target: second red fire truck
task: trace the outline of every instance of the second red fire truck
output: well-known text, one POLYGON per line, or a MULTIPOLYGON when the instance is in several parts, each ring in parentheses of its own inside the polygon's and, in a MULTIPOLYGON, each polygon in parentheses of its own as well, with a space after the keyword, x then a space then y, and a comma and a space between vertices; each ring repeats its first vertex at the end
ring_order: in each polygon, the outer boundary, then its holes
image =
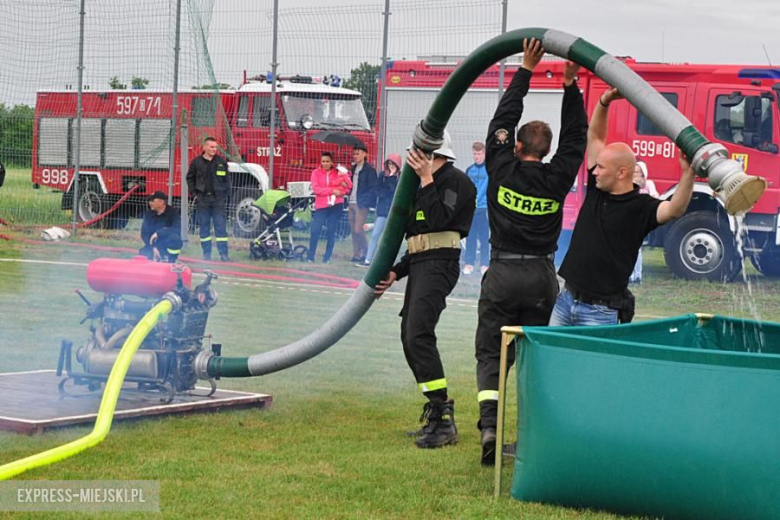
MULTIPOLYGON (((766 178, 769 188, 741 223, 727 214, 707 183, 701 179, 696 183, 694 196, 685 216, 650 235, 650 245, 664 247, 667 264, 678 276, 691 279, 732 280, 739 274, 741 267, 736 231, 738 224, 746 231, 744 252, 765 275, 780 275, 780 103, 780 69, 754 66, 641 63, 629 58, 625 64, 647 81, 712 141, 724 145, 734 159, 741 161, 748 173, 766 178)), ((385 80, 386 119, 378 124, 385 128, 387 137, 386 153, 401 151, 408 145, 411 129, 423 117, 434 98, 458 63, 443 57, 436 60, 390 62, 385 80)), ((614 103, 610 112, 608 140, 628 142, 639 159, 647 164, 650 178, 664 199, 672 196, 680 175, 676 146, 628 102, 614 103)), ((464 169, 471 163, 471 142, 485 139, 485 133, 498 101, 499 67, 494 65, 480 77, 460 102, 448 125, 460 168, 464 169)), ((526 101, 523 122, 538 119, 549 123, 557 140, 560 124, 563 60, 541 61, 536 69, 526 101)), ((584 163, 565 205, 564 226, 557 263, 561 261, 585 193, 586 168, 584 163)), ((600 95, 608 86, 593 74, 582 68, 578 80, 589 115, 593 111, 600 95)), ((518 65, 518 62, 508 64, 504 80, 505 89, 518 65)))

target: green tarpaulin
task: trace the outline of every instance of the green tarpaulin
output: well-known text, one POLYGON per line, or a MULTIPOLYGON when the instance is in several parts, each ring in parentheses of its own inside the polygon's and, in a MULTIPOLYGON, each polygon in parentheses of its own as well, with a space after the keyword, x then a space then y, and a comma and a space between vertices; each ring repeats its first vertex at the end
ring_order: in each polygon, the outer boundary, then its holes
POLYGON ((609 327, 524 327, 525 336, 518 344, 518 445, 511 494, 515 499, 670 518, 743 519, 780 519, 780 324, 717 317, 701 322, 694 314, 681 317, 609 327))

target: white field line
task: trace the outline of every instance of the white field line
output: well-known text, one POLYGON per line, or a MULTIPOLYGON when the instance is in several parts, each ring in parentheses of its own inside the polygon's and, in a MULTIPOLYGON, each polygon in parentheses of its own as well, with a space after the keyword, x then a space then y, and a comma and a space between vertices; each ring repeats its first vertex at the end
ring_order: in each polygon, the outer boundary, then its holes
MULTIPOLYGON (((266 281, 253 279, 249 282, 239 277, 221 275, 216 282, 248 287, 264 287, 294 291, 349 296, 355 291, 351 289, 341 289, 318 284, 314 282, 300 283, 276 281, 266 281)), ((0 262, 11 262, 68 266, 75 267, 87 267, 85 263, 4 258, 0 258, 0 262)), ((477 299, 447 298, 448 305, 464 308, 477 308, 477 299)), ((387 291, 379 301, 403 301, 404 292, 387 291)), ((644 314, 637 314, 636 318, 649 319, 660 319, 668 316, 644 314)), ((203 273, 192 273, 198 277, 204 277, 203 273)))

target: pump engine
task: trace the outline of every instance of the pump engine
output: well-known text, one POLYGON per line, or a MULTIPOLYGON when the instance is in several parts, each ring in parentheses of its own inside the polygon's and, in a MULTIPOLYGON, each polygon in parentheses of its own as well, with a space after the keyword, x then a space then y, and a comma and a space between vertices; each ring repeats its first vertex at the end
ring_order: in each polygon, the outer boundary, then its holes
MULTIPOLYGON (((210 309, 217 303, 217 294, 210 285, 217 275, 207 271, 205 281, 191 290, 192 271, 182 263, 172 264, 153 262, 139 256, 131 260, 119 259, 98 259, 90 262, 87 271, 87 281, 93 290, 104 293, 103 301, 91 303, 79 290, 75 291, 88 307, 82 323, 90 321, 90 334, 83 346, 76 350, 76 360, 84 370, 74 371, 72 360, 72 342, 63 340, 60 352, 57 373, 61 377, 64 368, 67 375, 59 384, 61 394, 67 395, 66 383, 72 380, 75 385, 88 385, 89 389, 95 391, 107 380, 125 340, 143 317, 163 296, 180 300, 181 304, 149 333, 134 356, 124 381, 137 383, 139 390, 165 392, 162 402, 171 402, 177 394, 193 390, 198 379, 194 367, 199 354, 211 354, 204 352, 203 339, 210 339, 205 333, 210 309)), ((210 344, 213 354, 221 355, 221 344, 210 344)), ((216 392, 216 382, 211 378, 209 396, 216 392)))

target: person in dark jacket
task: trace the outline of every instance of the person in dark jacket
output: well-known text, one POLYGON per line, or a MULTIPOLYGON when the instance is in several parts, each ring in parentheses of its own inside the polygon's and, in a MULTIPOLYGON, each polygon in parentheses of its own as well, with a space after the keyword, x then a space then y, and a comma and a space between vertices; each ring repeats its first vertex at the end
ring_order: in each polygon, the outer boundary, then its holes
POLYGON ((378 182, 377 172, 373 166, 367 162, 367 148, 362 142, 353 148, 353 171, 352 182, 353 186, 349 198, 348 212, 353 246, 353 255, 350 261, 361 263, 365 261, 368 245, 365 234, 364 227, 370 208, 375 207, 377 196, 376 189, 378 182))
POLYGON ((195 197, 203 259, 211 260, 212 245, 211 226, 213 222, 218 251, 222 261, 230 261, 228 254, 228 238, 226 226, 227 210, 227 204, 231 188, 231 179, 229 174, 227 161, 217 154, 217 141, 211 137, 206 137, 203 146, 203 154, 195 158, 191 163, 186 177, 189 193, 195 197))
POLYGON ((413 210, 406 228, 408 248, 401 260, 392 268, 387 277, 376 285, 375 294, 379 297, 397 280, 408 277, 401 317, 401 337, 405 356, 420 389, 427 399, 421 419, 428 421, 421 429, 409 434, 416 437, 416 445, 421 448, 434 448, 456 443, 458 438, 454 417, 454 402, 449 399, 446 380, 438 349, 435 328, 440 316, 446 305, 446 299, 458 281, 460 270, 460 241, 469 234, 476 203, 476 189, 468 177, 450 163, 456 159, 450 143, 449 134, 445 132, 443 145, 429 159, 420 151, 412 150, 406 159, 420 179, 421 186, 417 193, 413 210))
POLYGON ((180 228, 180 213, 167 204, 167 195, 160 191, 156 191, 148 199, 149 209, 144 215, 141 231, 141 236, 144 246, 139 250, 139 254, 145 256, 151 260, 175 263, 181 251, 182 243, 180 228))
MULTIPOLYGON (((512 325, 547 325, 559 289, 553 260, 562 226, 563 205, 583 161, 586 146, 587 118, 581 93, 575 79, 579 66, 568 61, 564 70, 561 130, 557 151, 548 164, 541 161, 550 152, 552 133, 547 122, 529 121, 514 133, 524 109, 523 100, 528 91, 533 70, 545 53, 538 40, 524 41, 523 61, 498 106, 488 128, 486 159, 488 178, 487 201, 492 246, 490 267, 483 277, 478 307, 478 324, 476 334, 477 381, 480 418, 478 425, 481 431, 482 465, 494 464, 501 334, 501 327, 512 325)), ((514 349, 509 349, 507 371, 514 361, 514 349)))
POLYGON ((369 266, 377 249, 379 240, 388 219, 390 209, 398 182, 402 161, 400 155, 396 154, 391 154, 385 163, 383 172, 380 176, 377 188, 376 217, 365 261, 360 265, 365 266, 369 266))

